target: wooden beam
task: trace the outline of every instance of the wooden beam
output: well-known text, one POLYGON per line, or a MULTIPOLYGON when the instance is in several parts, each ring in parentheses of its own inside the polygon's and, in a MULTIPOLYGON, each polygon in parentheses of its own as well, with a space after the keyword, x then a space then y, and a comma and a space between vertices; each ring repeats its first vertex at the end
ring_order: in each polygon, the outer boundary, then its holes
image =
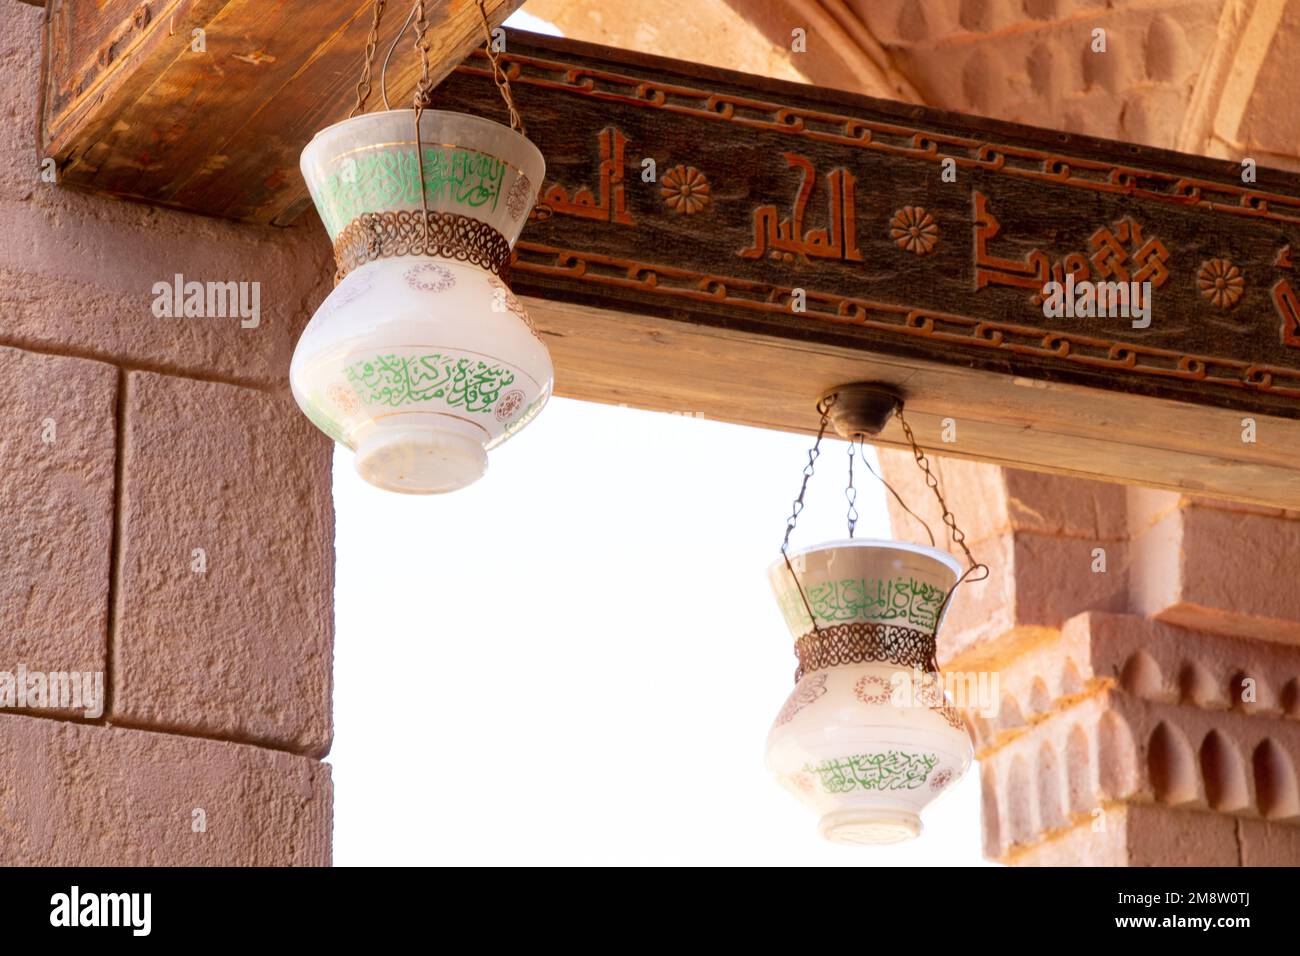
MULTIPOLYGON (((257 0, 50 0, 47 9, 41 139, 45 155, 57 159, 61 183, 119 197, 250 222, 290 221, 310 204, 298 167, 299 154, 316 130, 346 117, 353 104, 372 12, 372 0, 289 0, 272 4, 257 0)), ((440 78, 483 40, 477 0, 427 0, 432 74, 440 78)), ((390 65, 390 96, 395 103, 408 99, 418 69, 408 31, 390 65)), ((389 2, 382 26, 377 57, 380 61, 407 15, 409 4, 389 2)), ((495 25, 522 4, 523 0, 487 0, 490 18, 495 25)), ((369 109, 379 108, 378 65, 369 109)))
MULTIPOLYGON (((1247 182, 1238 164, 998 122, 565 41, 512 33, 505 61, 521 111, 549 163, 540 217, 517 245, 512 282, 532 303, 556 358, 559 393, 805 432, 816 428, 815 397, 843 381, 879 379, 901 387, 922 441, 939 453, 1300 508, 1300 302, 1292 244, 1300 240, 1300 177, 1262 168, 1247 182), (1151 283, 1150 317, 1073 318, 1046 314, 1042 286, 1067 275, 1080 281, 1140 280, 1151 283), (941 440, 944 421, 956 423, 955 443, 941 440)), ((47 136, 64 158, 65 182, 232 218, 286 222, 304 206, 296 153, 314 129, 347 113, 368 11, 357 1, 328 34, 309 4, 292 23, 248 0, 173 0, 165 16, 121 19, 123 5, 53 0, 46 96, 47 136), (202 21, 226 43, 220 72, 179 60, 175 39, 202 21), (293 67, 279 85, 263 84, 255 68, 272 64, 260 49, 293 67), (236 15, 245 29, 228 37, 223 24, 236 15), (77 8, 79 30, 56 25, 77 8)), ((436 93, 436 106, 504 116, 485 61, 478 53, 453 72, 436 93)), ((471 7, 446 3, 444 26, 471 7)))
MULTIPOLYGON (((1291 507, 1300 506, 1300 302, 1289 244, 1300 239, 1300 177, 1263 168, 1246 184, 1239 165, 799 86, 559 40, 513 35, 507 58, 517 101, 550 165, 542 198, 550 217, 530 224, 518 246, 511 282, 533 302, 557 359, 559 393, 786 429, 815 429, 814 399, 843 381, 879 378, 903 387, 926 440, 940 453, 1291 507), (1041 301, 1043 283, 1069 274, 1081 281, 1143 280, 1152 283, 1150 317, 1049 318, 1041 301), (942 419, 956 421, 956 443, 940 441, 942 419), (683 182, 707 183, 707 193, 684 196, 683 182), (641 175, 654 159, 655 182, 641 175)), ((484 63, 473 56, 439 88, 440 102, 451 108, 500 112, 484 63)))
MULTIPOLYGON (((1241 444, 1241 414, 1066 384, 1002 375, 809 341, 794 341, 745 331, 529 297, 523 299, 555 359, 557 395, 813 435, 819 423, 812 404, 821 393, 846 381, 875 380, 896 384, 907 396, 906 414, 921 443, 935 454, 1097 480, 1107 480, 1293 509, 1300 507, 1300 481, 1294 449, 1300 441, 1300 422, 1260 417, 1263 438, 1254 445, 1241 444)), ((875 444, 907 448, 900 428, 893 421, 875 444)))

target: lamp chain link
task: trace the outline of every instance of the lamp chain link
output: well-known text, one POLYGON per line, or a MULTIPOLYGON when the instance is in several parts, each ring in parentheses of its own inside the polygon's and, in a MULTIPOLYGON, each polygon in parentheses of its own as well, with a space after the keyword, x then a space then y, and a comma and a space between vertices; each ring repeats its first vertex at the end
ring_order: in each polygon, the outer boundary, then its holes
POLYGON ((427 23, 424 0, 415 0, 414 40, 414 48, 420 60, 421 75, 416 85, 413 97, 416 152, 417 157, 418 187, 420 194, 424 240, 427 249, 429 237, 429 216, 427 190, 425 185, 424 164, 424 153, 421 129, 421 118, 431 96, 432 84, 428 58, 427 23))
POLYGON ((349 114, 349 118, 353 117, 363 110, 371 91, 371 73, 378 40, 378 33, 385 6, 387 0, 375 0, 370 31, 367 40, 362 74, 356 88, 357 99, 353 108, 349 114))
POLYGON ((848 537, 854 539, 855 529, 859 516, 856 506, 857 490, 854 484, 854 469, 855 445, 860 444, 860 439, 851 439, 848 444, 848 483, 845 491, 845 495, 848 502, 847 521, 848 537))
MULTIPOLYGON (((965 534, 958 526, 939 487, 939 483, 900 408, 895 414, 909 443, 918 466, 925 475, 926 481, 941 506, 943 523, 948 527, 950 539, 961 549, 967 560, 968 566, 948 592, 937 612, 936 619, 940 621, 958 587, 966 581, 979 581, 987 579, 990 573, 987 565, 977 561, 965 541, 965 534), (977 576, 971 576, 977 572, 983 572, 977 576)), ((934 670, 939 669, 935 660, 934 670)))
POLYGON ((809 601, 788 555, 789 542, 797 523, 798 518, 804 507, 804 500, 809 482, 815 471, 815 464, 820 454, 820 444, 829 425, 829 412, 835 401, 835 396, 831 396, 819 405, 821 420, 816 439, 809 453, 808 462, 803 471, 803 477, 800 491, 792 506, 792 512, 788 519, 781 550, 784 561, 809 616, 814 632, 819 629, 809 601))
POLYGON ((918 466, 925 475, 926 482, 934 494, 941 508, 943 522, 948 527, 951 540, 962 550, 972 568, 982 568, 987 578, 988 567, 976 561, 965 541, 965 534, 956 524, 955 518, 949 509, 938 482, 923 451, 917 442, 913 432, 900 410, 895 414, 908 441, 918 466))
POLYGON ((492 67, 494 80, 508 109, 511 129, 526 137, 526 130, 514 101, 508 77, 501 65, 499 54, 494 48, 491 26, 486 9, 485 0, 477 0, 485 39, 485 52, 492 67))
POLYGON ((821 421, 815 442, 809 452, 808 462, 803 470, 803 477, 800 491, 793 504, 792 512, 788 519, 781 551, 788 551, 789 542, 792 534, 796 527, 798 518, 804 507, 804 500, 809 482, 815 471, 815 464, 820 454, 820 444, 829 425, 829 411, 833 403, 833 396, 824 407, 819 409, 822 413, 821 421))

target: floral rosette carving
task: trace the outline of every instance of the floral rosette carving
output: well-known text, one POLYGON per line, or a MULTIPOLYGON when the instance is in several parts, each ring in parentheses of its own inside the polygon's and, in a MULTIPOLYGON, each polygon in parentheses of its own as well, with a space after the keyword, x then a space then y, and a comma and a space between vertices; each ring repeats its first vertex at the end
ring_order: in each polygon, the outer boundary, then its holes
POLYGON ((1197 273, 1197 283, 1202 296, 1221 309, 1230 309, 1240 300, 1244 292, 1244 277, 1240 269, 1229 260, 1224 258, 1216 258, 1204 262, 1197 273))
POLYGON ((939 228, 933 216, 920 206, 905 206, 894 215, 890 222, 890 236, 900 248, 918 255, 925 255, 932 251, 939 240, 939 228))
POLYGON ((677 213, 684 215, 693 215, 705 209, 711 202, 711 186, 705 174, 693 166, 678 165, 671 169, 664 175, 661 186, 661 194, 666 204, 677 213))

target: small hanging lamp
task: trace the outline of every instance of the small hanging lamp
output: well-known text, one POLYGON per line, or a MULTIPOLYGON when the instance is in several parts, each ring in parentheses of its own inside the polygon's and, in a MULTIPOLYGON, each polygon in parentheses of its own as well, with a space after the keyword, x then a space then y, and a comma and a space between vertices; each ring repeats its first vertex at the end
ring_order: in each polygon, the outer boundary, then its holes
MULTIPOLYGON (((889 386, 868 383, 842 386, 825 395, 818 404, 821 422, 787 526, 780 558, 771 565, 768 578, 794 640, 798 663, 794 689, 777 716, 767 739, 767 766, 783 787, 820 816, 819 832, 830 841, 852 844, 893 843, 920 835, 920 811, 964 774, 974 755, 964 721, 945 694, 937 663, 935 638, 956 587, 965 580, 983 580, 989 570, 974 559, 941 494, 935 476, 903 415, 901 395, 889 386), (869 469, 862 441, 876 435, 896 415, 928 484, 938 498, 951 540, 962 549, 969 567, 937 548, 929 528, 930 547, 895 541, 855 539, 856 495, 853 473, 855 453, 869 469), (848 440, 848 538, 793 552, 788 549, 828 426, 848 440)), ((911 509, 886 485, 909 513, 911 509)))
POLYGON ((385 2, 376 0, 356 104, 349 118, 318 132, 301 154, 301 170, 335 249, 335 288, 318 309, 297 344, 290 371, 292 391, 300 407, 321 430, 356 453, 355 467, 365 480, 387 490, 409 493, 445 493, 471 484, 485 472, 488 452, 533 420, 552 393, 553 370, 549 352, 505 280, 513 245, 532 209, 546 168, 542 154, 528 138, 492 42, 484 0, 478 0, 489 60, 510 116, 510 128, 478 116, 426 109, 432 91, 424 1, 417 0, 387 54, 380 83, 385 110, 363 115, 385 2), (384 78, 389 57, 409 27, 422 68, 411 109, 389 109, 384 78))

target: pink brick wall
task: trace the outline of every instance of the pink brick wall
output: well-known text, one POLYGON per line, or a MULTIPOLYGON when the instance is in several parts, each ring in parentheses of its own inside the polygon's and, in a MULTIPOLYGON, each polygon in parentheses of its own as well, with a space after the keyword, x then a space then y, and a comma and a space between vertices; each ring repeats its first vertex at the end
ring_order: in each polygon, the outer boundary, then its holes
MULTIPOLYGON (((967 711, 981 772, 985 854, 1018 865, 1300 865, 1300 609, 1291 579, 1300 556, 1300 514, 945 460, 937 470, 951 508, 991 575, 959 595, 940 635, 940 660, 950 670, 996 672, 1000 694, 992 713, 967 711)), ((881 451, 884 475, 923 517, 942 533, 940 514, 910 454, 881 451)), ((925 543, 918 524, 895 505, 890 514, 897 534, 925 543)))
POLYGON ((83 195, 43 181, 36 145, 42 9, 10 3, 0 23, 0 225, 0 447, 6 466, 0 478, 0 670, 102 672, 107 700, 101 715, 48 706, 0 708, 0 864, 328 864, 332 792, 326 755, 331 739, 333 520, 329 478, 330 444, 300 416, 287 391, 287 364, 299 330, 330 286, 330 247, 317 222, 286 229, 254 228, 83 195), (152 287, 180 273, 186 280, 260 283, 260 323, 245 329, 237 318, 157 318, 152 287))

